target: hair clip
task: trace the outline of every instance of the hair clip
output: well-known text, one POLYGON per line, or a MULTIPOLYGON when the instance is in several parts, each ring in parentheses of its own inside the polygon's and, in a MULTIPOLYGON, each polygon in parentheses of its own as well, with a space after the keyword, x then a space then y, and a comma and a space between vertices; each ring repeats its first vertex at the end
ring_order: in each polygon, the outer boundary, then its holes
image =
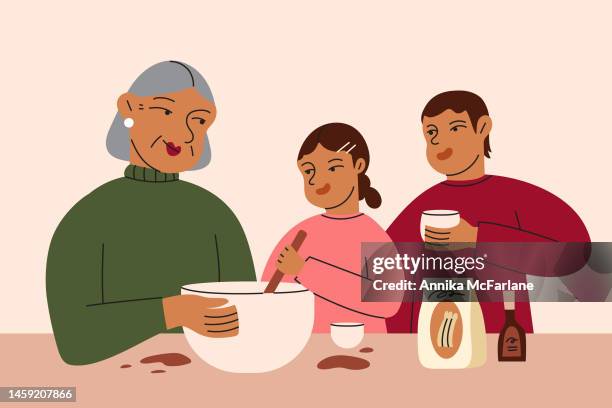
POLYGON ((348 142, 340 148, 336 151, 339 152, 343 150, 346 146, 350 144, 350 141, 348 142))

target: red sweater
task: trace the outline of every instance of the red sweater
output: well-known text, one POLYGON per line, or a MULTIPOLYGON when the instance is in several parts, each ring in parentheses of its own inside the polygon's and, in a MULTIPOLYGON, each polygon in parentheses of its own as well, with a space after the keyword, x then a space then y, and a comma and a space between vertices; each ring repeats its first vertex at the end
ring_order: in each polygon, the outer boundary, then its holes
MULTIPOLYGON (((421 242, 420 229, 420 219, 422 211, 430 209, 447 209, 458 210, 462 218, 478 229, 477 242, 527 242, 548 241, 571 242, 589 242, 590 238, 585 226, 575 211, 561 199, 543 189, 525 182, 500 176, 486 175, 478 179, 469 181, 445 181, 431 187, 411 202, 392 223, 387 232, 394 242, 421 242)), ((400 307, 396 315, 386 320, 388 332, 416 332, 420 307, 420 301, 408 301, 400 307)), ((500 331, 505 320, 503 303, 499 302, 481 302, 487 332, 496 333, 500 331)), ((529 302, 518 302, 516 306, 516 318, 527 332, 533 332, 529 302)))

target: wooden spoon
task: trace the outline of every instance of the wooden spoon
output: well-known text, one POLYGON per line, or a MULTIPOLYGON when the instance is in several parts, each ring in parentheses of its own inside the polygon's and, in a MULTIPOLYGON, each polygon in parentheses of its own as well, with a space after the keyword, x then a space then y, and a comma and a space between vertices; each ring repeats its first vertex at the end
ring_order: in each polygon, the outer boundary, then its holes
MULTIPOLYGON (((273 293, 277 288, 282 279, 284 274, 279 270, 277 268, 265 289, 263 293, 273 293)), ((299 230, 292 242, 291 246, 294 250, 298 251, 301 246, 306 238, 307 234, 304 230, 299 230)))

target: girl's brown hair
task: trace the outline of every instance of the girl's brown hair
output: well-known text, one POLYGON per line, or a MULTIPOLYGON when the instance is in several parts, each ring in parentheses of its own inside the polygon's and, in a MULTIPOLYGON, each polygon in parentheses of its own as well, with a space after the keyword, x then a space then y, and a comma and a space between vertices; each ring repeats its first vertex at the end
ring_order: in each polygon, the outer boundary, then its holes
POLYGON ((331 151, 346 151, 353 157, 353 165, 360 158, 365 160, 365 168, 358 176, 358 180, 359 200, 364 199, 369 207, 374 208, 381 207, 382 199, 378 191, 372 187, 369 177, 366 174, 370 160, 368 147, 363 137, 358 130, 348 124, 340 123, 329 123, 319 127, 309 134, 303 143, 298 154, 298 160, 302 159, 304 155, 312 153, 316 148, 318 144, 331 151))

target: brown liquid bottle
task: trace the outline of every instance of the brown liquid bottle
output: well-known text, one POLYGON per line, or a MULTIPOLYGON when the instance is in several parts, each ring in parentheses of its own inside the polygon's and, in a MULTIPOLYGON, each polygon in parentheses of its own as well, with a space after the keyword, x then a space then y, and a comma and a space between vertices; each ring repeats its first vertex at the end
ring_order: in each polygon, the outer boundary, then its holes
POLYGON ((498 361, 526 361, 526 338, 525 331, 516 320, 515 315, 515 309, 514 292, 504 292, 504 304, 506 320, 499 336, 498 343, 498 361))

